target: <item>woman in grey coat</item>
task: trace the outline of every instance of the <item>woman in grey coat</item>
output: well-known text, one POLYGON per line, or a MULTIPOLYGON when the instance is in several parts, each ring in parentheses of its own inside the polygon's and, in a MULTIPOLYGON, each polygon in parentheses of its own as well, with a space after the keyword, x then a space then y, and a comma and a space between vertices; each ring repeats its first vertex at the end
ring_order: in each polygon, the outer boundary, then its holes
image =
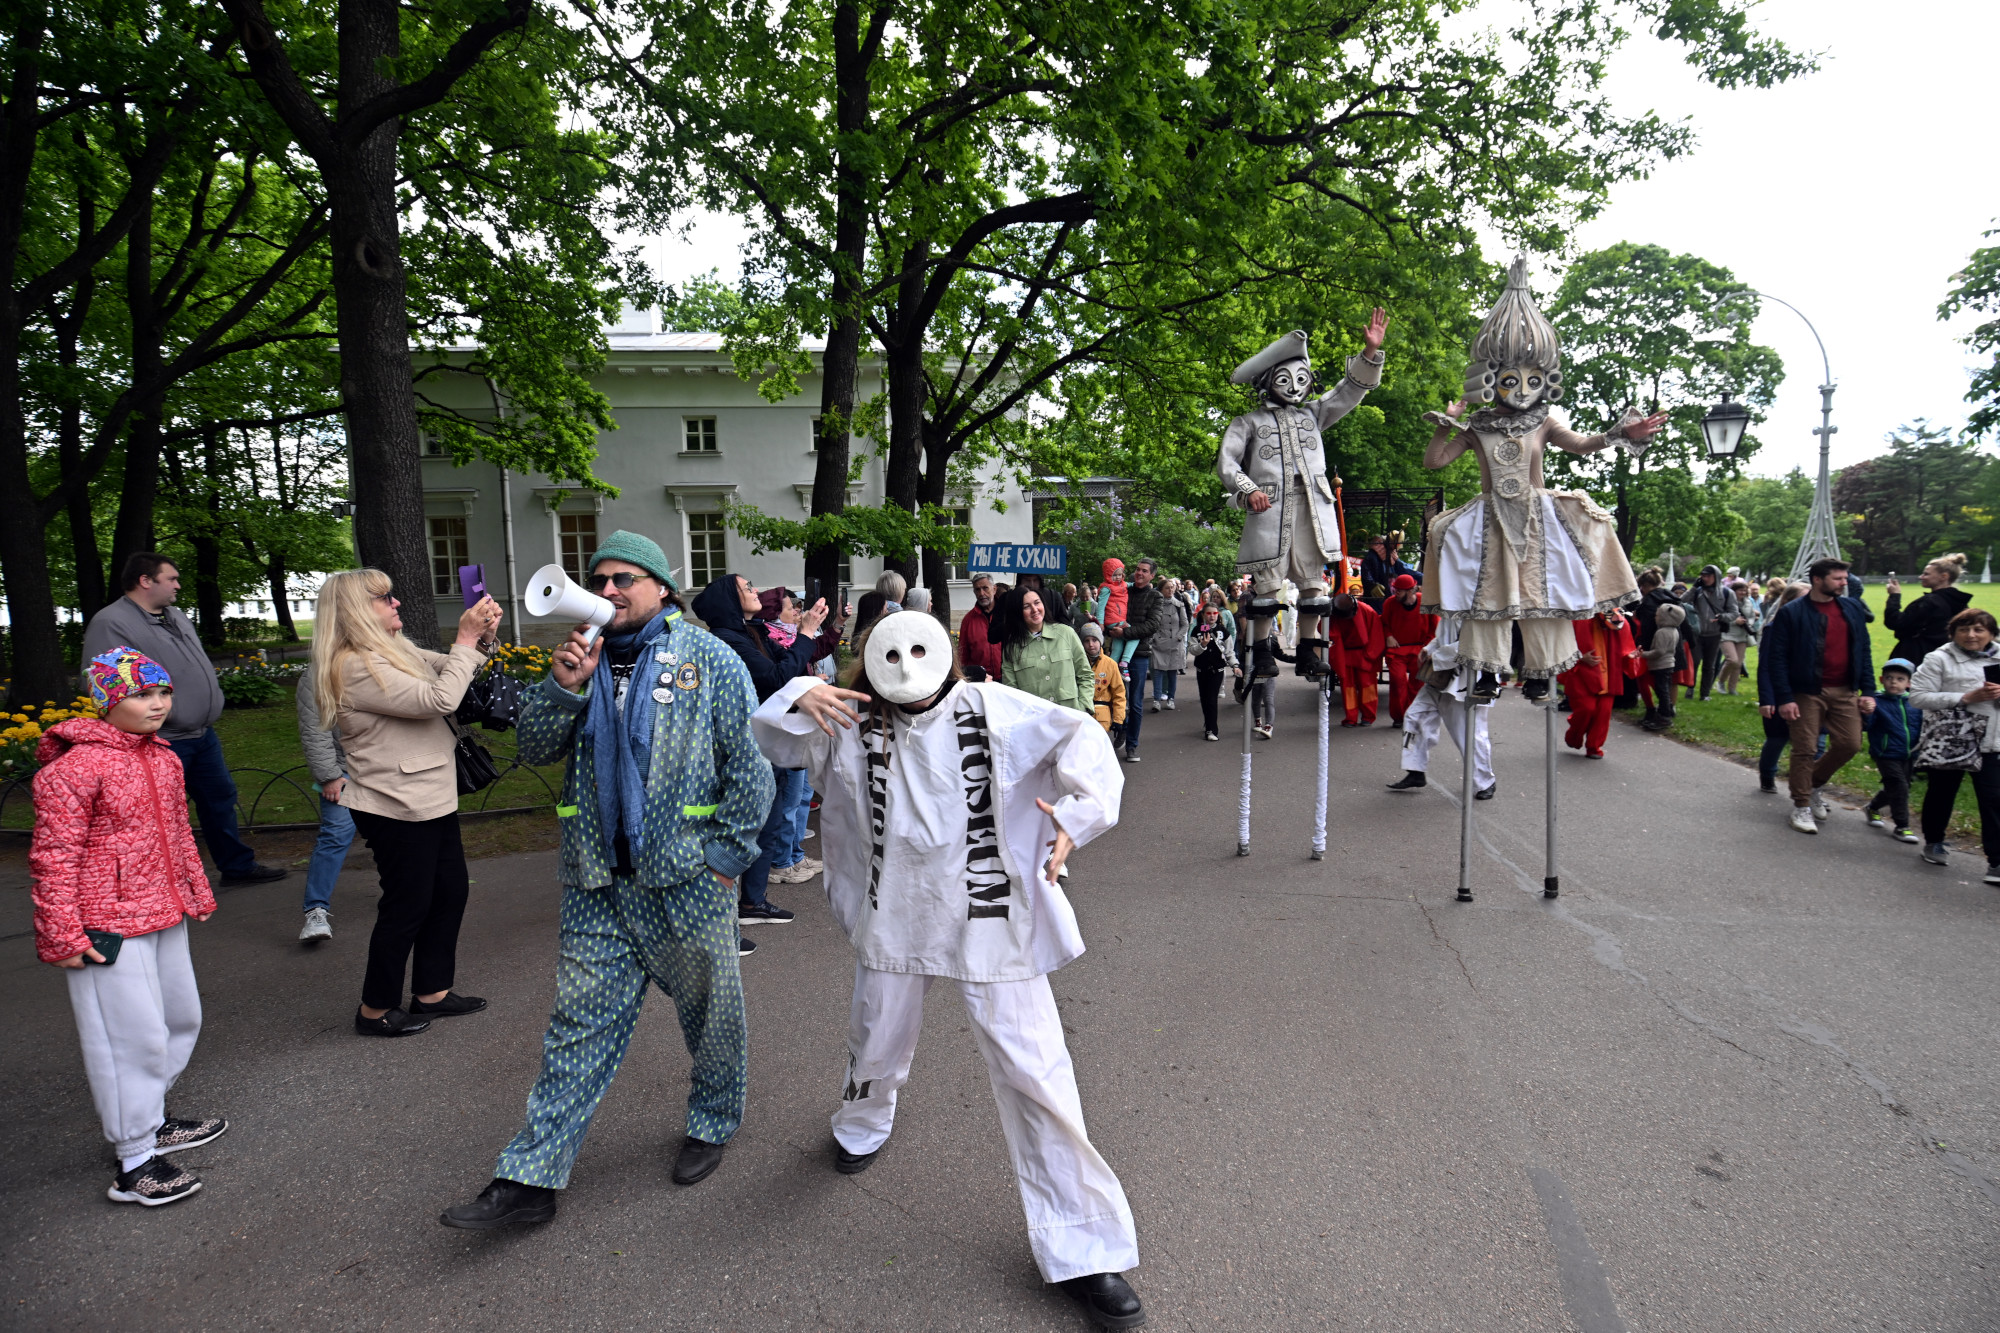
POLYGON ((1178 596, 1171 594, 1161 599, 1157 619, 1157 628, 1151 641, 1152 702, 1149 706, 1151 712, 1176 709, 1177 677, 1187 666, 1187 644, 1190 627, 1190 617, 1186 607, 1178 596))

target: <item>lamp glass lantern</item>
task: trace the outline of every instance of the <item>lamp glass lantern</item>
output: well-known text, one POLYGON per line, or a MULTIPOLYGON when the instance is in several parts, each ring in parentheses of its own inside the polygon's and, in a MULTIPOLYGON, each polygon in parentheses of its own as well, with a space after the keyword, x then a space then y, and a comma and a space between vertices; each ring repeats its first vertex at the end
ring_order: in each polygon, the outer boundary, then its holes
POLYGON ((1723 459, 1735 456, 1751 419, 1750 414, 1744 406, 1733 401, 1730 395, 1725 392, 1720 403, 1710 408, 1701 422, 1708 458, 1723 459))

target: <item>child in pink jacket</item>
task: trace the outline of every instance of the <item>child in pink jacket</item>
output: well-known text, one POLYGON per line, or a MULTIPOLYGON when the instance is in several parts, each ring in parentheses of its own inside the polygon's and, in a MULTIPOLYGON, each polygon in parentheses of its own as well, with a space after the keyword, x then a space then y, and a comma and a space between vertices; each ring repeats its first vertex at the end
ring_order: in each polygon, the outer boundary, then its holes
POLYGON ((34 782, 35 826, 30 857, 37 952, 42 960, 65 970, 93 1101, 119 1160, 109 1199, 152 1207, 177 1201, 201 1189, 199 1181, 163 1154, 201 1146, 225 1133, 227 1121, 167 1119, 164 1098, 189 1061, 202 1015, 189 950, 186 917, 205 922, 217 907, 189 827, 181 761, 157 734, 172 709, 172 683, 162 667, 129 646, 93 658, 87 669, 92 697, 103 717, 62 721, 41 739, 34 782))

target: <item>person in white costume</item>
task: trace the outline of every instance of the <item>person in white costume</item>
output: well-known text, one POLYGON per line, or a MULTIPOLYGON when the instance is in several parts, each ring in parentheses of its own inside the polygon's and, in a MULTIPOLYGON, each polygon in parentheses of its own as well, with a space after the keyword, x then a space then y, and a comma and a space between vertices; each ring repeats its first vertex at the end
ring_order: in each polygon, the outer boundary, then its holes
POLYGON ((947 633, 935 617, 902 611, 879 620, 866 637, 862 670, 851 691, 801 677, 774 694, 752 717, 753 734, 773 764, 805 769, 820 794, 826 889, 834 915, 858 953, 842 1104, 832 1119, 836 1169, 851 1175, 867 1168, 891 1135, 898 1091, 910 1074, 926 993, 939 977, 956 981, 985 1059, 1025 1210, 1031 1247, 1045 1281, 1064 1284, 1103 1328, 1132 1328, 1145 1321, 1142 1305, 1120 1273, 1138 1264, 1135 1225, 1122 1187, 1086 1133, 1075 1076, 1047 975, 1084 952, 1075 916, 1056 879, 1069 853, 1117 824, 1124 780, 1109 741, 1091 714, 1055 705, 997 682, 961 679, 947 633))
MULTIPOLYGON (((1459 670, 1458 626, 1444 619, 1419 660, 1418 674, 1425 682, 1404 715, 1402 761, 1405 772, 1401 780, 1387 785, 1391 791, 1413 791, 1426 787, 1429 752, 1447 730, 1463 755, 1468 672, 1459 670)), ((1498 789, 1493 767, 1488 705, 1475 706, 1475 800, 1492 799, 1498 789)))

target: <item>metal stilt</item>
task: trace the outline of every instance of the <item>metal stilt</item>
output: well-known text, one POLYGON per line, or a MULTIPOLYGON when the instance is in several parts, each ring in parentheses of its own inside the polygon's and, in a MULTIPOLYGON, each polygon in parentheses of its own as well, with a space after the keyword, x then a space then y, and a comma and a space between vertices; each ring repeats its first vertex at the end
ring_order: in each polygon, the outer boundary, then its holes
POLYGON ((1252 731, 1256 702, 1258 682, 1254 674, 1254 653, 1249 669, 1252 674, 1246 675, 1247 687, 1243 703, 1243 720, 1240 763, 1241 767, 1238 820, 1238 856, 1248 856, 1250 851, 1250 825, 1253 757, 1252 752, 1252 731))
POLYGON ((1462 728, 1461 847, 1458 884, 1456 901, 1470 902, 1475 899, 1470 886, 1471 845, 1473 834, 1473 805, 1476 793, 1475 785, 1476 721, 1475 708, 1481 706, 1474 703, 1469 687, 1462 710, 1462 728))
POLYGON ((1329 759, 1329 742, 1331 719, 1330 701, 1332 677, 1330 673, 1319 681, 1317 756, 1318 763, 1314 833, 1310 860, 1323 860, 1326 847, 1329 759))
POLYGON ((1545 703, 1546 719, 1545 793, 1546 801, 1546 834, 1544 898, 1552 899, 1559 896, 1557 856, 1558 804, 1558 725, 1557 698, 1553 688, 1545 703))

